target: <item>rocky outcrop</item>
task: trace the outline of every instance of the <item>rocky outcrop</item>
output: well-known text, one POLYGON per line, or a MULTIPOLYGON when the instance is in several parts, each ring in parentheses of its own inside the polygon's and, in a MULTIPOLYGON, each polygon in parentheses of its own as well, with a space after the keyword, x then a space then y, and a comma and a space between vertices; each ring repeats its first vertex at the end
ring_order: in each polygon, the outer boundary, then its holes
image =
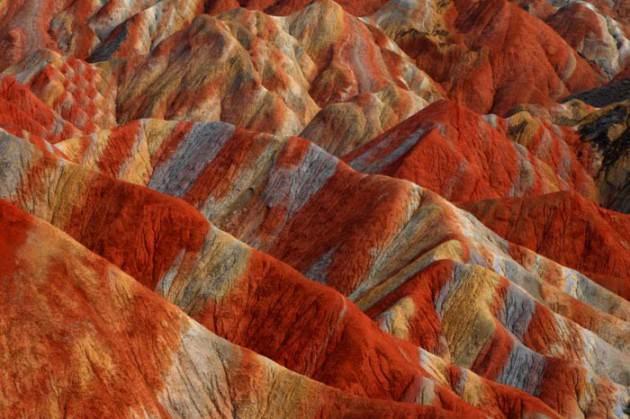
POLYGON ((627 77, 623 79, 614 80, 605 85, 597 88, 581 92, 568 98, 569 99, 578 99, 594 106, 603 107, 626 100, 630 97, 630 81, 627 77))
POLYGON ((628 116, 630 108, 630 103, 627 101, 611 105, 588 115, 576 125, 582 143, 580 148, 581 158, 587 168, 596 180, 599 189, 600 201, 605 207, 625 213, 630 213, 630 132, 628 128, 628 116))

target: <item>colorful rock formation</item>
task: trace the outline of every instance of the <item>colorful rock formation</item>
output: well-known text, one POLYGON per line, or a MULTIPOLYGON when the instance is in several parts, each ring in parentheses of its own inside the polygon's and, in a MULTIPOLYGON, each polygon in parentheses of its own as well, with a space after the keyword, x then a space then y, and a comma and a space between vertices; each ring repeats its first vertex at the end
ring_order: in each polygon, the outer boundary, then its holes
POLYGON ((492 112, 503 115, 520 103, 535 103, 547 106, 570 93, 595 87, 601 78, 596 71, 552 29, 541 21, 529 15, 514 4, 504 0, 484 0, 477 2, 466 0, 433 3, 419 0, 408 1, 392 0, 370 17, 370 21, 379 26, 411 56, 416 60, 417 65, 446 88, 450 96, 475 111, 482 113, 492 112))
POLYGON ((599 208, 596 204, 572 192, 560 192, 527 199, 512 199, 492 200, 476 202, 464 207, 490 228, 513 243, 522 245, 559 262, 566 266, 579 270, 626 299, 630 299, 630 283, 624 279, 630 269, 628 255, 630 251, 630 216, 599 208), (541 227, 540 218, 545 220, 541 227))
POLYGON ((623 417, 630 402, 630 200, 628 105, 623 99, 627 17, 621 6, 603 3, 486 0, 442 2, 396 1, 121 1, 21 0, 0 8, 0 126, 0 417, 121 417, 594 418, 623 417))
POLYGON ((409 180, 433 190, 452 201, 461 202, 500 197, 532 196, 562 190, 577 190, 589 197, 595 197, 595 187, 593 181, 567 144, 553 132, 537 126, 539 132, 529 133, 528 138, 512 141, 509 137, 524 136, 518 130, 531 121, 520 121, 525 116, 518 114, 505 121, 495 115, 482 116, 452 102, 439 102, 418 113, 345 157, 351 166, 357 170, 368 173, 381 173, 409 180), (540 151, 544 146, 546 153, 540 151))
POLYGON ((0 330, 3 334, 0 379, 4 383, 2 397, 2 416, 26 417, 91 416, 123 417, 146 416, 200 417, 319 417, 334 416, 367 417, 462 417, 467 413, 461 412, 456 416, 437 408, 353 397, 287 370, 270 360, 220 338, 150 291, 106 260, 92 253, 60 231, 0 200, 0 226, 3 232, 0 243, 2 285, 0 330))

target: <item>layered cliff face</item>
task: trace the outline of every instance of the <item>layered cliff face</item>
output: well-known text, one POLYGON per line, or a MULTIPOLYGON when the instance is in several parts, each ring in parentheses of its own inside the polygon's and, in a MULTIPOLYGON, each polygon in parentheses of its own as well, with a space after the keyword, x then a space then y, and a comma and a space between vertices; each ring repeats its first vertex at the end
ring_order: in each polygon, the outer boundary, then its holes
POLYGON ((630 252, 628 104, 615 86, 624 83, 626 21, 623 7, 600 3, 511 2, 496 0, 440 2, 379 1, 121 1, 19 0, 0 8, 0 111, 0 337, 0 417, 399 417, 586 418, 623 417, 630 401, 630 252))

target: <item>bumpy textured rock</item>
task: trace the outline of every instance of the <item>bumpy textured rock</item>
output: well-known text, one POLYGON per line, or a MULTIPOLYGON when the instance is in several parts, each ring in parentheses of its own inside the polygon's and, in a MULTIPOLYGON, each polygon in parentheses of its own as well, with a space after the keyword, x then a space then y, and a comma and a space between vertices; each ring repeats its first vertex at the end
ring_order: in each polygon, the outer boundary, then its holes
POLYGON ((440 97, 442 90, 424 73, 390 40, 377 29, 344 12, 340 6, 329 0, 314 3, 285 18, 273 18, 264 14, 240 9, 217 17, 199 16, 185 29, 158 43, 146 44, 144 40, 152 35, 138 37, 142 42, 129 38, 116 49, 105 42, 102 47, 108 54, 95 52, 100 59, 152 52, 145 58, 130 57, 121 71, 118 99, 118 109, 121 122, 143 117, 154 117, 203 121, 223 120, 244 127, 280 135, 294 135, 303 131, 310 139, 324 138, 335 129, 336 140, 328 149, 339 154, 349 151, 440 97))
POLYGON ((19 83, 13 77, 7 77, 0 79, 0 127, 31 142, 43 151, 60 154, 52 144, 70 136, 80 135, 81 131, 53 111, 43 103, 25 86, 19 83))
POLYGON ((116 121, 115 107, 116 87, 109 71, 97 67, 75 58, 66 58, 52 51, 42 50, 27 59, 5 70, 1 75, 5 77, 9 76, 30 87, 31 92, 68 122, 84 132, 88 133, 115 125, 116 121))

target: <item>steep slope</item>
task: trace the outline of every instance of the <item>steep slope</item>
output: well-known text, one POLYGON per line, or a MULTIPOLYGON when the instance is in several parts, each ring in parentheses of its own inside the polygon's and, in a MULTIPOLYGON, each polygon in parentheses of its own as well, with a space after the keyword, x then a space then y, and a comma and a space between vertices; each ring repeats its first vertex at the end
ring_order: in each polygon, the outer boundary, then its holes
POLYGON ((613 104, 590 114, 579 122, 576 126, 582 140, 581 157, 585 167, 590 171, 596 180, 602 205, 608 208, 630 214, 630 131, 628 126, 630 111, 630 102, 626 101, 613 104))
MULTIPOLYGON (((161 2, 157 0, 142 0, 131 2, 120 0, 108 0, 104 1, 92 0, 77 1, 71 0, 17 0, 10 2, 4 2, 0 6, 0 39, 2 50, 6 52, 0 59, 0 71, 29 57, 43 49, 47 49, 80 59, 86 59, 113 30, 127 20, 161 2)), ((179 1, 177 5, 184 16, 185 2, 179 1)), ((177 16, 174 9, 164 17, 172 19, 177 16)), ((202 2, 190 2, 197 5, 202 2)), ((159 8, 153 7, 154 13, 159 8)), ((172 0, 163 3, 174 3, 172 0)), ((203 12, 199 8, 196 12, 203 12)))
MULTIPOLYGON (((504 273, 493 259, 509 253, 510 246, 498 239, 486 240, 484 231, 468 232, 467 228, 478 229, 480 224, 455 211, 442 200, 406 182, 380 176, 368 176, 357 173, 311 144, 298 139, 281 140, 272 136, 244 131, 222 123, 194 124, 145 120, 100 137, 77 138, 58 144, 61 150, 76 161, 112 174, 126 174, 164 193, 181 197, 201 210, 206 217, 241 239, 286 261, 312 278, 325 282, 348 294, 354 291, 370 277, 368 288, 383 281, 432 248, 455 239, 464 243, 463 248, 456 246, 447 252, 459 258, 472 258, 475 262, 504 273), (414 242, 414 231, 419 235, 426 227, 434 230, 433 236, 414 242), (442 217, 449 221, 437 230, 428 216, 433 213, 435 219, 442 217), (132 172, 121 171, 121 167, 141 167, 141 180, 132 172), (399 255, 411 242, 414 248, 403 259, 399 255), (107 150, 117 150, 107 144, 128 144, 111 155, 107 150), (369 239, 377 253, 360 244, 369 239), (344 254, 356 258, 356 264, 348 264, 344 254), (347 209, 341 212, 335 204, 342 201, 347 209), (398 235, 409 228, 407 239, 398 235), (195 169, 181 172, 183 165, 195 169), (124 134, 124 142, 119 139, 124 134)), ((541 275, 554 283, 563 282, 569 273, 562 273, 551 261, 537 259, 536 264, 549 267, 541 275)), ((605 301, 612 297, 602 290, 592 290, 583 295, 604 293, 588 302, 605 301)), ((510 270, 515 280, 528 273, 510 270)), ((540 268, 530 267, 537 276, 541 274, 540 268)))
MULTIPOLYGON (((185 222, 172 219, 172 213, 180 214, 186 207, 181 201, 165 196, 161 198, 150 191, 103 178, 67 163, 56 167, 51 164, 46 173, 36 174, 44 181, 39 190, 23 188, 12 200, 40 215, 67 229, 76 238, 137 276, 143 284, 160 292, 215 331, 268 356, 295 370, 357 395, 432 404, 463 413, 475 411, 455 396, 448 387, 460 388, 460 396, 477 404, 484 403, 484 408, 494 417, 512 416, 516 412, 536 411, 551 414, 550 410, 538 401, 519 392, 471 376, 465 392, 458 378, 463 373, 436 360, 416 362, 418 347, 399 343, 381 332, 356 308, 333 291, 305 280, 296 272, 267 256, 254 252, 223 233, 212 229, 199 247, 197 238, 177 228, 185 222), (93 189, 100 182, 100 191, 81 213, 74 213, 75 225, 89 219, 97 228, 79 229, 63 223, 63 207, 80 204, 74 196, 82 196, 82 190, 93 189), (106 208, 113 191, 118 191, 117 200, 123 209, 112 207, 102 218, 119 215, 114 223, 100 222, 88 208, 106 208), (150 225, 124 220, 140 203, 145 208, 157 208, 144 217, 150 225), (365 367, 338 374, 342 366, 356 363, 357 355, 367 361, 365 367), (278 314, 270 307, 279 307, 270 300, 289 297, 296 305, 286 305, 278 314), (170 238, 170 248, 181 249, 176 259, 164 254, 164 237, 170 238), (60 192, 58 184, 75 186, 76 195, 60 192), (129 247, 140 240, 146 244, 138 253, 128 252, 129 247), (41 192, 54 197, 55 205, 50 207, 41 192), (289 342, 303 349, 302 355, 297 357, 289 342), (302 327, 293 327, 294 318, 307 323, 302 327), (321 319, 329 319, 331 325, 322 328, 321 319), (145 249, 155 249, 147 258, 144 254, 145 249), (291 307, 295 307, 295 318, 289 314, 291 307), (236 326, 229 323, 231 318, 238 319, 236 326), (375 371, 368 364, 382 365, 375 371), (270 329, 278 337, 270 340, 270 329), (251 328, 244 326, 249 322, 257 322, 251 328), (139 269, 138 257, 145 264, 139 269), (313 330, 321 330, 321 334, 313 335, 313 330), (102 247, 104 237, 109 246, 102 247), (185 241, 182 248, 177 239, 185 241), (156 260, 170 265, 157 264, 156 260), (455 374, 451 379, 444 375, 455 374)), ((35 151, 19 140, 4 137, 3 148, 7 161, 28 161, 28 154, 35 151)), ((201 235, 202 226, 188 222, 192 231, 201 235)), ((5 189, 2 196, 12 196, 5 189)))
POLYGON ((299 273, 265 254, 255 251, 216 229, 208 238, 204 250, 195 261, 177 272, 175 276, 158 285, 158 292, 179 305, 208 328, 236 343, 249 347, 294 370, 356 395, 435 405, 457 412, 475 412, 455 398, 449 388, 464 400, 480 408, 491 417, 509 417, 526 415, 534 412, 553 414, 550 409, 534 399, 514 389, 481 379, 470 371, 448 364, 413 345, 396 339, 380 330, 352 303, 331 289, 303 278, 299 273))
MULTIPOLYGON (((413 57, 419 67, 444 84, 451 96, 477 111, 503 113, 518 103, 531 102, 547 104, 572 92, 588 89, 599 83, 599 75, 558 35, 541 21, 523 11, 516 5, 503 0, 486 0, 481 6, 466 0, 440 5, 429 2, 362 2, 342 1, 339 5, 328 0, 308 4, 304 2, 214 2, 171 0, 142 0, 131 5, 119 0, 75 2, 68 0, 21 0, 3 8, 0 37, 7 53, 0 62, 0 70, 27 58, 40 49, 47 48, 82 59, 105 60, 113 54, 148 54, 170 36, 188 28, 193 20, 206 12, 231 11, 219 19, 225 21, 238 4, 272 13, 302 15, 309 9, 324 8, 328 17, 340 28, 338 13, 344 8, 352 14, 372 14, 368 20, 378 25, 413 57), (489 21, 500 22, 500 25, 488 25, 489 21), (330 13, 335 7, 339 12, 330 13)), ((623 29, 617 29, 615 33, 607 32, 602 45, 615 49, 621 67, 626 53, 609 45, 623 29)), ((567 33, 566 38, 584 54, 596 61, 601 47, 585 50, 567 33)), ((322 38, 330 37, 325 30, 316 32, 322 38)), ((357 27, 344 32, 358 35, 357 27)), ((599 26, 603 25, 604 17, 598 13, 599 26)), ((572 13, 571 17, 579 18, 578 13, 572 13)), ((353 46, 361 48, 353 39, 353 46)), ((618 16, 614 23, 623 19, 618 16)), ((557 29, 563 33, 561 24, 557 29)))
MULTIPOLYGON (((267 135, 252 136, 244 132, 234 135, 234 129, 224 124, 207 124, 202 135, 202 123, 190 131, 196 134, 175 137, 166 133, 150 136, 156 142, 146 148, 164 153, 155 169, 150 185, 164 191, 185 197, 198 205, 203 203, 203 211, 226 228, 287 261, 307 274, 348 294, 364 308, 370 308, 396 290, 436 260, 449 259, 464 264, 452 280, 471 285, 478 281, 480 288, 457 287, 458 292, 449 296, 457 301, 476 301, 482 323, 463 323, 456 317, 447 322, 445 337, 436 339, 447 342, 458 364, 529 391, 544 391, 539 397, 561 412, 577 412, 579 408, 567 394, 580 394, 583 390, 567 391, 565 386, 533 384, 510 375, 495 376, 497 370, 487 369, 488 361, 473 362, 483 350, 483 344, 463 350, 478 336, 495 337, 521 335, 528 327, 492 319, 501 317, 491 307, 479 304, 479 295, 494 295, 507 284, 487 268, 495 269, 546 302, 548 306, 599 334, 601 338, 554 314, 547 308, 532 306, 535 315, 529 337, 531 348, 551 358, 547 363, 563 370, 573 369, 572 360, 586 359, 590 369, 624 382, 626 373, 616 370, 627 356, 603 341, 625 350, 628 310, 627 304, 581 277, 547 260, 523 250, 518 256, 531 272, 510 258, 511 247, 496 238, 483 238, 492 234, 427 192, 421 192, 405 182, 375 178, 358 188, 356 182, 365 177, 340 166, 335 168, 334 176, 340 184, 354 189, 359 195, 352 196, 344 192, 346 201, 355 205, 347 216, 335 211, 338 222, 348 224, 348 216, 368 226, 384 215, 391 217, 391 235, 384 236, 381 227, 378 240, 385 246, 372 262, 364 254, 371 249, 353 245, 353 241, 366 240, 357 234, 361 229, 346 229, 330 239, 344 247, 326 257, 331 263, 312 269, 327 252, 328 238, 315 233, 323 224, 312 215, 331 219, 327 213, 336 207, 330 205, 337 201, 335 189, 327 180, 328 199, 322 197, 323 190, 307 192, 296 181, 302 181, 307 188, 322 181, 304 178, 303 159, 313 152, 309 165, 338 162, 300 140, 289 140, 285 146, 267 135), (570 293, 620 317, 604 314, 565 294, 556 286, 578 279, 570 293), (420 192, 417 215, 400 213, 397 207, 420 192), (370 208, 368 196, 380 190, 397 199, 384 199, 382 207, 370 208), (293 241, 294 246, 286 247, 281 237, 285 235, 319 237, 318 241, 293 241), (599 364, 596 359, 597 352, 607 352, 610 359, 619 359, 617 366, 599 364), (248 167, 267 170, 269 158, 281 166, 266 175, 249 171, 248 167), (173 177, 178 164, 196 167, 194 172, 188 171, 185 177, 173 177), (256 202, 262 197, 270 203, 272 211, 260 219, 262 209, 256 202), (247 186, 247 181, 266 179, 274 187, 247 186), (207 193, 222 190, 229 194, 221 200, 207 193), (435 221, 439 218, 450 221, 441 232, 435 221), (255 197, 252 192, 266 190, 275 195, 255 197), (214 150, 211 154, 190 147, 194 144, 214 150), (257 165, 238 167, 233 163, 257 161, 257 165), (550 347, 544 343, 551 339, 566 343, 550 347), (344 255, 344 264, 333 265, 338 254, 344 255), (567 335, 553 334, 558 330, 573 330, 567 335), (576 352, 576 341, 584 341, 582 349, 576 352), (276 160, 273 155, 278 146, 283 148, 276 160), (223 189, 236 180, 236 189, 223 189), (211 161, 192 163, 201 156, 211 161), (535 327, 536 322, 546 322, 546 327, 535 327), (417 239, 422 236, 433 238, 429 241, 417 239), (285 180, 276 176, 284 171, 285 180), (274 196, 283 199, 268 201, 274 196), (319 195, 315 202, 308 199, 319 195), (400 236, 399 229, 407 232, 400 236)), ((606 379, 595 378, 587 383, 587 392, 595 392, 605 406, 614 406, 618 396, 609 398, 611 388, 606 379)), ((557 382, 555 375, 540 378, 546 383, 557 382)), ((437 308, 442 304, 437 293, 433 303, 437 308)), ((516 352, 532 350, 515 344, 516 352)), ((455 303, 453 314, 462 307, 455 303)), ((586 378, 580 368, 575 373, 586 378)))
POLYGON ((464 207, 490 228, 511 242, 522 245, 565 265, 597 278, 599 283, 630 301, 630 285, 626 279, 630 268, 630 216, 601 209, 595 204, 574 193, 563 192, 526 199, 511 199, 480 201, 464 207))
MULTIPOLYGON (((581 140, 578 132, 572 127, 575 123, 583 118, 595 109, 579 101, 571 101, 554 107, 550 111, 539 106, 521 106, 515 109, 515 113, 504 119, 490 116, 493 122, 511 140, 526 147, 528 151, 551 167, 557 175, 575 185, 588 184, 590 188, 589 193, 581 192, 585 196, 598 200, 598 194, 592 180, 592 173, 585 166, 581 151, 581 140)), ((580 191, 579 185, 576 189, 580 191)))
POLYGON ((622 212, 628 212, 627 194, 630 177, 629 171, 627 128, 628 101, 616 102, 599 109, 588 105, 576 98, 548 110, 537 106, 523 106, 507 119, 501 121, 502 128, 512 140, 523 145, 539 158, 551 165, 560 176, 566 178, 568 174, 577 181, 585 177, 593 179, 596 189, 597 202, 604 207, 622 212))
POLYGON ((550 2, 546 0, 516 0, 515 2, 532 14, 545 21, 579 53, 604 75, 610 79, 620 72, 627 64, 630 51, 630 42, 627 37, 630 27, 627 17, 623 16, 619 7, 623 2, 610 2, 597 0, 591 1, 576 1, 550 2))
POLYGON ((589 197, 596 197, 594 183, 568 147, 548 132, 540 136, 540 141, 555 142, 554 146, 547 145, 547 149, 556 153, 543 153, 531 141, 522 145, 508 139, 508 134, 517 123, 511 120, 512 126, 495 116, 484 117, 452 102, 443 101, 433 104, 355 151, 344 157, 354 169, 367 173, 380 173, 408 180, 435 191, 453 202, 463 202, 489 198, 530 196, 562 190, 577 190, 589 197), (532 154, 529 149, 533 149, 537 154, 532 154))
POLYGON ((629 11, 622 1, 470 0, 437 1, 169 0, 18 0, 0 3, 0 263, 0 409, 0 416, 225 417, 359 417, 622 418, 630 403, 629 227, 627 216, 612 210, 628 211, 628 104, 624 102, 629 11))
POLYGON ((473 110, 482 113, 492 112, 503 115, 516 105, 522 103, 537 103, 549 106, 555 100, 566 96, 570 93, 595 87, 602 78, 553 29, 508 1, 500 0, 437 2, 392 0, 370 17, 370 21, 379 26, 411 56, 416 59, 416 64, 447 89, 449 96, 473 110))
MULTIPOLYGON (((122 0, 17 0, 0 4, 0 45, 5 53, 0 59, 0 71, 13 64, 17 63, 43 48, 48 48, 81 59, 85 59, 98 50, 103 51, 104 41, 107 45, 124 43, 127 37, 146 44, 146 33, 152 33, 151 38, 158 41, 184 28, 197 16, 204 13, 219 13, 243 6, 253 9, 264 10, 272 14, 288 14, 299 11, 311 2, 303 0, 293 0, 278 2, 269 1, 201 0, 142 0, 130 2, 122 0)), ((358 16, 372 13, 385 1, 381 0, 359 1, 347 0, 340 0, 340 5, 350 12, 358 16)))
POLYGON ((325 417, 332 414, 341 417, 450 417, 447 413, 434 408, 355 398, 291 372, 264 358, 215 336, 102 258, 96 256, 53 227, 22 212, 4 201, 0 201, 0 252, 1 258, 0 329, 5 339, 0 340, 2 369, 0 375, 3 392, 0 416, 43 416, 47 417, 80 416, 134 417, 141 416, 170 417, 325 417))

